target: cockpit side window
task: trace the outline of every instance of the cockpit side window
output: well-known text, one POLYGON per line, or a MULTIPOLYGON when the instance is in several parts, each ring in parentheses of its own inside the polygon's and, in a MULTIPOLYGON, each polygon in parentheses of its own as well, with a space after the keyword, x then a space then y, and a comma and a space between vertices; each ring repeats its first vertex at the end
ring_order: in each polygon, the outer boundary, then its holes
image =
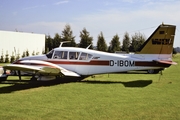
POLYGON ((67 56, 68 52, 66 51, 55 51, 53 58, 56 59, 67 59, 67 56))
POLYGON ((77 60, 79 56, 80 53, 78 52, 69 52, 69 59, 72 60, 77 60))
POLYGON ((47 58, 50 58, 48 59, 52 58, 52 56, 54 52, 54 50, 52 50, 46 54, 47 58))
POLYGON ((62 53, 61 52, 63 51, 55 51, 53 58, 56 59, 61 59, 62 53))
POLYGON ((87 53, 82 52, 80 57, 79 60, 88 60, 92 58, 92 55, 87 53))

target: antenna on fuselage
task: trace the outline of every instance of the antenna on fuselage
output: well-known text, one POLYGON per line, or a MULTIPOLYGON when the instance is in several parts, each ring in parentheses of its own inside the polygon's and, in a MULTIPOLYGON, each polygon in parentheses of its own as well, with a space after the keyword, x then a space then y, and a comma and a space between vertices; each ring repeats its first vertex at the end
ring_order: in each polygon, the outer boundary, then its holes
POLYGON ((85 49, 89 49, 89 47, 93 44, 91 44, 85 49))
POLYGON ((72 41, 63 41, 62 43, 61 41, 59 47, 62 47, 63 43, 67 43, 72 41))

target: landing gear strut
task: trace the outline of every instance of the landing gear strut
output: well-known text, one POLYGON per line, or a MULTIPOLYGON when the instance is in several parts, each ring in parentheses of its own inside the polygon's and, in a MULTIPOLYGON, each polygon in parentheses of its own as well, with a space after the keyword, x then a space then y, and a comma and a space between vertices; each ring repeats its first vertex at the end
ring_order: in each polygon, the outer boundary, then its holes
POLYGON ((18 72, 19 79, 21 82, 21 73, 19 69, 18 72))
POLYGON ((30 80, 33 81, 37 81, 37 79, 34 74, 30 80))

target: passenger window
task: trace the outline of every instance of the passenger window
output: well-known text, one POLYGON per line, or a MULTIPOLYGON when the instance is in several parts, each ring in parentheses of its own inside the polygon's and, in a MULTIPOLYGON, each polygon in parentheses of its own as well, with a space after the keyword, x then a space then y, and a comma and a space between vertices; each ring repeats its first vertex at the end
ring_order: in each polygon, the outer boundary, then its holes
POLYGON ((67 59, 67 51, 55 51, 53 58, 56 59, 67 59))
POLYGON ((72 60, 77 60, 79 56, 79 52, 69 52, 69 59, 72 60))
POLYGON ((90 54, 82 52, 79 60, 88 60, 93 56, 90 54))

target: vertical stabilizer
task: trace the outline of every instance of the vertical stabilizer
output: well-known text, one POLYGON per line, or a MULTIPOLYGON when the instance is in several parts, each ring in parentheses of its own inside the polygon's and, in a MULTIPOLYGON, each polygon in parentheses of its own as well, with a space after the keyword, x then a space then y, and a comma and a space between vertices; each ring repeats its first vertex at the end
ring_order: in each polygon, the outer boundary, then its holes
POLYGON ((170 54, 172 53, 174 40, 176 26, 172 25, 161 24, 153 33, 146 41, 139 50, 140 51, 136 53, 138 54, 170 54))

